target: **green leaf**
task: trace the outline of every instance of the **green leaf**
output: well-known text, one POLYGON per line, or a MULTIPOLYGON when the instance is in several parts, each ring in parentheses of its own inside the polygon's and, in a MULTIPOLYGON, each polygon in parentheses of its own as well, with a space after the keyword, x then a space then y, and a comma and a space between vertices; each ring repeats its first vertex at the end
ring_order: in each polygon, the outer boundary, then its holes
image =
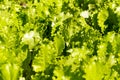
POLYGON ((34 58, 32 66, 34 71, 37 72, 45 71, 47 67, 51 64, 53 64, 52 61, 53 63, 57 55, 56 53, 55 55, 56 51, 54 47, 53 42, 48 42, 48 44, 42 44, 40 47, 40 51, 39 52, 34 58))
POLYGON ((107 19, 109 15, 108 11, 105 9, 101 9, 99 13, 98 14, 98 18, 97 16, 98 22, 98 24, 101 28, 102 33, 104 33, 104 32, 107 27, 108 26, 103 23, 107 20, 107 19))
POLYGON ((59 55, 63 52, 63 50, 65 47, 65 43, 64 38, 60 35, 56 35, 54 38, 54 44, 57 51, 59 55))
POLYGON ((15 64, 6 63, 8 64, 3 64, 0 69, 1 69, 2 75, 3 80, 17 80, 18 76, 19 68, 19 66, 15 64))

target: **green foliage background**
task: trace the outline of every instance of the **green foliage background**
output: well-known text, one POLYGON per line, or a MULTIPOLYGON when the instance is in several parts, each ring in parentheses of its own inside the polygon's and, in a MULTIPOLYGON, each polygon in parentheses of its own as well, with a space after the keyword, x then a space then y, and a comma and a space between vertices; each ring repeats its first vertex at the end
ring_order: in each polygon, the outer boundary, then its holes
POLYGON ((0 80, 120 80, 120 0, 0 0, 0 80), (87 12, 88 14, 84 13, 87 12))

